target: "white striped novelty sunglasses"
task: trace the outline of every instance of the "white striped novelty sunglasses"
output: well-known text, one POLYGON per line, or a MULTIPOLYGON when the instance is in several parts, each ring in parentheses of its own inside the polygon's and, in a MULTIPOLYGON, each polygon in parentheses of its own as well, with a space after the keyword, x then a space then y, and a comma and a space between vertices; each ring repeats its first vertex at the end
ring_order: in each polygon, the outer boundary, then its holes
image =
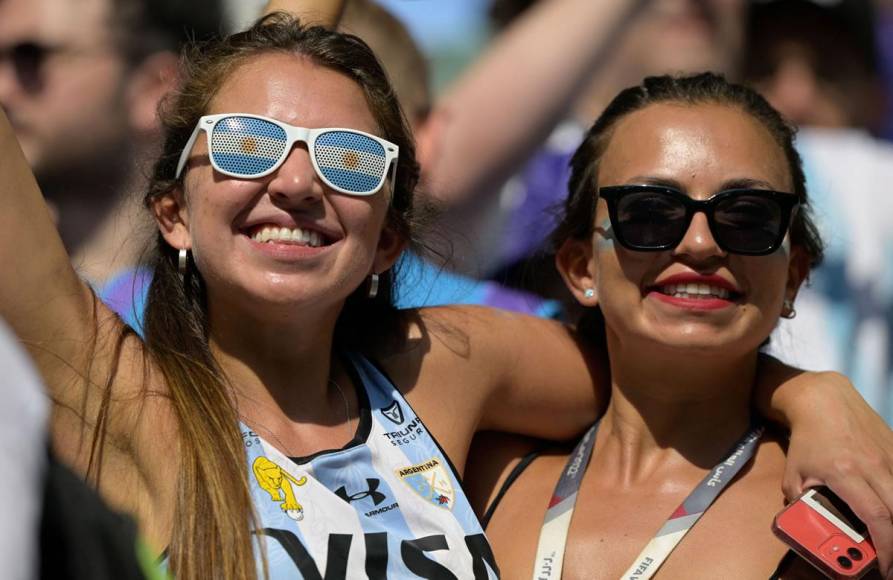
POLYGON ((245 179, 259 178, 271 174, 285 161, 296 141, 306 142, 314 170, 326 185, 341 193, 360 196, 372 195, 381 188, 390 168, 393 179, 399 150, 398 146, 376 136, 353 129, 339 128, 323 128, 311 129, 293 126, 267 117, 240 113, 201 116, 181 155, 176 170, 176 179, 180 176, 201 130, 207 134, 209 156, 213 168, 224 175, 245 179))

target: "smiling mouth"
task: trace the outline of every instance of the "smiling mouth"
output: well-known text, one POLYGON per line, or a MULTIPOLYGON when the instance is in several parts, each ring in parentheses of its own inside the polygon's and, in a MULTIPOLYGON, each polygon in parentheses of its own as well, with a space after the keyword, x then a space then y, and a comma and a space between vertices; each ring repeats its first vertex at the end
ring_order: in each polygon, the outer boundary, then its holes
POLYGON ((733 300, 737 299, 741 295, 724 288, 702 283, 684 283, 680 284, 672 284, 654 287, 651 289, 662 294, 676 298, 691 299, 710 299, 733 300))
POLYGON ((284 244, 304 246, 315 248, 329 245, 333 242, 319 232, 301 228, 292 228, 272 226, 260 226, 251 230, 247 235, 255 242, 269 244, 284 244))

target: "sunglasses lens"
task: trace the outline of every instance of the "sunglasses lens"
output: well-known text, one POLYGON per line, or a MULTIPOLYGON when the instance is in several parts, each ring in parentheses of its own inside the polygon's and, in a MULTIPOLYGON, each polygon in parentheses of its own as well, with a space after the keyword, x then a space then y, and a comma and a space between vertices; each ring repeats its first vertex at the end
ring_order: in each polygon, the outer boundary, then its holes
POLYGON ((47 54, 47 49, 35 43, 28 42, 14 46, 10 51, 10 60, 13 66, 16 76, 22 87, 29 91, 39 90, 41 83, 41 69, 47 54))
POLYGON ((350 193, 359 194, 369 194, 375 192, 380 186, 387 170, 385 149, 379 142, 367 136, 349 131, 336 130, 323 133, 317 137, 314 147, 315 161, 321 173, 326 180, 337 188, 350 193))
POLYGON ((751 254, 767 253, 773 249, 783 229, 787 224, 783 223, 782 208, 775 200, 756 195, 741 193, 718 201, 714 213, 714 233, 719 243, 729 251, 736 253, 751 254))
POLYGON ((685 206, 679 201, 668 195, 658 192, 644 191, 621 196, 617 202, 616 223, 612 224, 626 245, 639 249, 655 249, 675 245, 684 235, 687 225, 685 206))
POLYGON ((246 177, 257 176, 273 168, 282 157, 288 142, 284 129, 266 120, 241 116, 232 116, 221 120, 213 128, 211 139, 211 156, 215 164, 226 173, 246 177))

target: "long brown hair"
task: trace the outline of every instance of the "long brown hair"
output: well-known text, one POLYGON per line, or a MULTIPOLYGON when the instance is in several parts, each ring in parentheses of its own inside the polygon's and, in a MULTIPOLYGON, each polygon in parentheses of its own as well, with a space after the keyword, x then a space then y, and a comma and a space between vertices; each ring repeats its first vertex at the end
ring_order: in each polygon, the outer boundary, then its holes
MULTIPOLYGON (((152 264, 154 271, 144 319, 145 344, 151 362, 163 373, 178 420, 180 465, 169 555, 170 567, 178 578, 256 578, 256 567, 250 532, 256 521, 251 504, 248 475, 231 386, 210 352, 208 311, 202 275, 190 261, 185 277, 177 271, 177 251, 158 236, 152 264)), ((360 86, 383 137, 399 146, 400 153, 386 226, 411 243, 415 214, 412 195, 419 176, 411 134, 384 71, 368 47, 356 37, 316 27, 306 27, 281 12, 261 19, 249 30, 190 50, 183 59, 181 88, 161 107, 165 139, 161 156, 155 164, 145 202, 148 207, 181 185, 174 175, 177 160, 199 118, 206 113, 215 94, 233 71, 258 55, 279 52, 298 55, 349 77, 360 86)), ((380 295, 376 300, 360 299, 361 287, 348 299, 336 325, 335 340, 342 346, 362 345, 364 329, 393 329, 400 322, 390 302, 393 276, 383 276, 380 295)))

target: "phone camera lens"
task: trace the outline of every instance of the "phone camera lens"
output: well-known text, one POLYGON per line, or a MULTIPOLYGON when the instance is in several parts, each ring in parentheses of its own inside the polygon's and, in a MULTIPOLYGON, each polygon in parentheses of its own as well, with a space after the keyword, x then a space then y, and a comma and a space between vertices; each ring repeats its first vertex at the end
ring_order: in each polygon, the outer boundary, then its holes
POLYGON ((848 558, 844 556, 838 556, 837 561, 843 569, 849 569, 853 567, 852 561, 848 558))
POLYGON ((863 555, 861 551, 855 548, 851 547, 847 550, 848 556, 854 561, 860 561, 863 559, 863 555))

